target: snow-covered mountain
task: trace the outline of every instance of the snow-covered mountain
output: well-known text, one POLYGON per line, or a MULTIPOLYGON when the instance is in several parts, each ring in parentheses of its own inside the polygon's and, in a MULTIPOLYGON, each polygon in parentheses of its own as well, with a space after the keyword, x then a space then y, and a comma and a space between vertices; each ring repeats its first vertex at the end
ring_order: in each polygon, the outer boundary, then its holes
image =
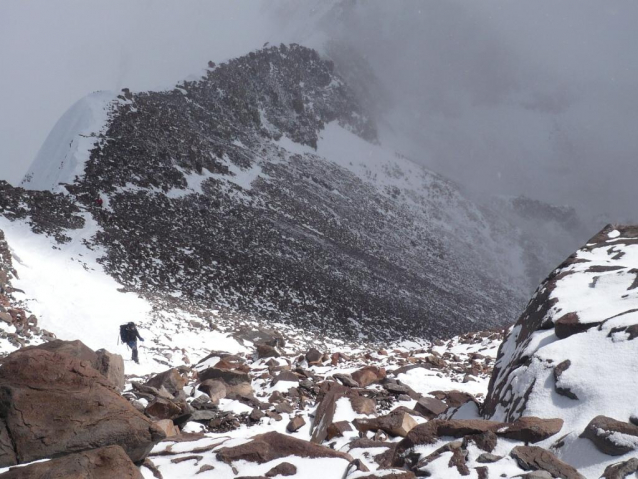
MULTIPOLYGON (((517 315, 531 289, 557 259, 534 253, 550 250, 548 238, 525 231, 501 213, 467 199, 455 184, 384 148, 377 140, 375 125, 330 62, 306 47, 284 46, 263 49, 221 65, 210 64, 201 77, 181 83, 170 91, 91 95, 74 106, 55 127, 22 184, 26 189, 58 192, 87 213, 90 225, 77 238, 97 253, 95 258, 126 291, 178 301, 184 308, 213 309, 299 326, 315 332, 330 332, 371 339, 423 336, 447 336, 469 330, 502 325, 517 315), (104 208, 94 206, 98 196, 104 200, 104 208)), ((553 219, 537 219, 540 225, 553 219)))

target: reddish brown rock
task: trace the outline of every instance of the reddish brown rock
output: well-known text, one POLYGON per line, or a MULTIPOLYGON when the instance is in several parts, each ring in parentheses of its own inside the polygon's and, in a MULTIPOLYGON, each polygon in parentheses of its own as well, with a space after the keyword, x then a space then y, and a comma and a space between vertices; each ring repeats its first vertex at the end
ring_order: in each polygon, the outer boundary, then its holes
POLYGON ((513 448, 510 454, 517 462, 520 467, 525 470, 538 470, 545 471, 558 478, 567 479, 586 479, 577 470, 568 464, 563 462, 550 452, 540 447, 534 446, 518 446, 513 448))
POLYGON ((270 358, 277 357, 281 356, 280 352, 273 346, 266 344, 257 344, 256 347, 257 358, 270 358))
POLYGON ((558 433, 562 428, 564 421, 561 419, 543 419, 529 416, 517 419, 514 423, 505 425, 504 428, 500 428, 496 431, 497 435, 510 439, 521 441, 528 443, 535 443, 548 438, 558 433))
POLYGON ((606 454, 614 456, 625 454, 634 450, 638 447, 638 426, 601 415, 592 419, 581 436, 592 441, 598 450, 606 454), (615 438, 619 435, 623 435, 625 439, 620 441, 615 438))
POLYGON ((453 453, 448 463, 448 467, 457 469, 458 473, 463 476, 469 475, 470 471, 466 463, 466 452, 462 447, 462 443, 459 441, 454 441, 446 444, 427 456, 427 457, 419 461, 419 469, 427 471, 426 466, 440 457, 444 453, 449 452, 453 453))
POLYGON ((143 479, 143 476, 120 446, 114 445, 97 449, 71 454, 45 462, 38 463, 18 468, 13 468, 4 474, 0 474, 0 479, 111 479, 115 478, 122 479, 143 479))
POLYGON ((292 433, 297 431, 306 424, 305 419, 301 416, 295 416, 295 417, 291 419, 286 428, 288 432, 292 433))
POLYGON ((179 395, 179 393, 188 382, 187 378, 183 377, 176 368, 173 368, 156 375, 149 380, 144 385, 149 387, 153 387, 159 390, 163 387, 167 391, 173 396, 179 395))
POLYGON ((352 427, 348 421, 340 421, 330 424, 327 430, 327 435, 326 439, 329 440, 333 439, 335 437, 343 437, 345 432, 352 431, 352 427))
POLYGON ((163 431, 167 438, 175 437, 180 435, 180 431, 178 427, 175 426, 172 420, 168 419, 163 419, 165 420, 160 420, 155 423, 157 427, 163 431))
POLYGON ((367 366, 351 374, 352 379, 358 383, 360 387, 366 387, 372 384, 378 383, 382 381, 386 376, 386 372, 384 368, 380 368, 375 366, 367 366))
POLYGON ((405 437, 417 424, 415 420, 407 413, 405 411, 395 410, 387 415, 376 418, 366 419, 355 419, 352 424, 361 432, 382 430, 394 436, 405 437))
POLYGON ((227 389, 225 384, 221 381, 216 380, 212 379, 209 379, 204 381, 198 386, 198 390, 202 391, 209 396, 211 401, 214 405, 218 405, 220 400, 226 397, 227 393, 227 389))
POLYGON ((155 444, 165 437, 163 432, 119 394, 107 379, 92 367, 88 361, 82 361, 65 354, 50 352, 43 349, 29 349, 16 352, 5 358, 0 368, 0 408, 3 412, 3 425, 0 429, 0 445, 9 433, 14 445, 15 455, 8 454, 6 448, 0 446, 0 465, 14 465, 15 461, 28 462, 48 457, 116 444, 121 445, 134 462, 141 461, 155 444))
POLYGON ((620 463, 614 464, 607 466, 601 478, 602 479, 624 479, 629 476, 638 472, 638 458, 632 458, 628 460, 620 463))
POLYGON ((320 351, 315 348, 311 348, 305 355, 305 358, 309 365, 310 364, 319 364, 321 363, 323 359, 323 355, 320 351))
POLYGON ((498 439, 495 433, 491 431, 487 431, 477 434, 464 436, 463 444, 467 450, 468 443, 472 442, 480 449, 489 453, 491 453, 495 448, 497 444, 498 439))
POLYGON ((283 381, 285 381, 297 383, 299 382, 299 376, 294 373, 291 371, 287 370, 283 370, 272 380, 271 385, 275 386, 278 382, 283 381))
POLYGON ((338 373, 333 375, 334 378, 339 381, 344 385, 350 387, 355 387, 355 388, 359 386, 357 382, 348 374, 344 374, 338 373))
POLYGON ((564 315, 554 322, 556 336, 560 339, 564 339, 572 335, 586 331, 591 328, 600 325, 600 322, 581 323, 577 314, 573 312, 564 315))
POLYGON ((505 425, 498 422, 483 420, 446 420, 434 419, 426 423, 418 425, 412 429, 402 441, 397 446, 392 463, 395 466, 403 466, 404 459, 403 455, 407 450, 419 445, 434 444, 440 436, 449 436, 457 438, 468 436, 480 435, 487 432, 494 432, 505 425))
POLYGON ((283 462, 273 468, 266 473, 266 477, 269 478, 277 476, 281 476, 285 477, 290 476, 294 476, 297 472, 297 468, 292 464, 287 462, 283 462))
POLYGON ((425 397, 421 397, 417 402, 414 408, 415 411, 420 414, 427 418, 432 418, 441 414, 447 410, 448 406, 444 402, 439 400, 435 398, 425 397))
POLYGON ((561 384, 561 377, 564 372, 572 365, 570 360, 563 361, 554 368, 553 373, 555 381, 555 389, 558 394, 562 395, 574 400, 578 400, 578 396, 568 388, 561 384))
POLYGON ((213 367, 218 369, 231 370, 236 370, 240 372, 244 372, 246 373, 250 372, 250 367, 242 362, 234 360, 233 361, 231 356, 221 359, 216 363, 215 363, 213 367))
POLYGON ((316 444, 290 436, 275 432, 270 432, 253 437, 249 442, 233 447, 228 447, 220 449, 217 454, 218 459, 227 463, 242 460, 262 464, 273 460, 291 456, 295 456, 307 458, 340 458, 350 462, 352 458, 350 455, 316 444))
POLYGON ((334 415, 336 408, 336 403, 340 398, 345 397, 350 389, 335 382, 329 382, 322 385, 325 390, 316 410, 311 429, 312 431, 311 442, 318 444, 322 443, 326 439, 328 427, 332 424, 334 415))
POLYGON ((56 339, 39 345, 26 347, 21 349, 23 352, 35 349, 39 349, 55 353, 65 354, 82 361, 88 361, 92 367, 106 377, 113 386, 119 391, 123 391, 125 386, 124 369, 124 364, 122 356, 110 353, 102 348, 95 352, 79 340, 71 341, 65 341, 56 339))
POLYGON ((429 393, 443 401, 451 408, 457 408, 469 402, 477 403, 476 399, 470 394, 462 391, 453 390, 448 392, 436 391, 429 393))
POLYGON ((145 410, 145 414, 156 420, 174 419, 184 414, 183 408, 177 403, 171 400, 162 397, 158 397, 148 405, 145 410))

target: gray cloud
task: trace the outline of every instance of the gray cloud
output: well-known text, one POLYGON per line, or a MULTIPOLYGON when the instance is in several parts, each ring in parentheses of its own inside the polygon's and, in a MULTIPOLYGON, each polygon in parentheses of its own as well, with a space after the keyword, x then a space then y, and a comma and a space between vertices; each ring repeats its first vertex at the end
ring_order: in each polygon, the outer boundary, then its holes
MULTIPOLYGON (((572 204, 588 215, 607 213, 610 220, 636 219, 634 178, 638 172, 638 115, 638 64, 633 46, 638 41, 638 3, 627 1, 600 2, 585 0, 514 2, 490 0, 480 2, 411 0, 396 2, 371 0, 346 2, 326 16, 322 25, 330 36, 368 60, 380 82, 380 89, 389 93, 391 106, 383 110, 386 140, 415 159, 477 190, 513 195, 522 194, 560 204, 572 204)), ((350 62, 343 57, 339 66, 347 70, 350 62)))
POLYGON ((638 39, 638 3, 630 0, 536 0, 532 2, 437 0, 339 0, 219 1, 111 1, 105 2, 4 0, 0 6, 0 64, 8 66, 0 77, 0 176, 17 181, 57 118, 77 99, 93 90, 129 87, 137 90, 169 86, 204 66, 209 59, 220 61, 260 46, 265 42, 293 41, 327 48, 379 118, 384 141, 420 162, 476 190, 512 195, 524 194, 547 201, 574 205, 587 214, 609 213, 609 219, 636 218, 634 180, 638 172, 638 64, 634 47, 638 39))

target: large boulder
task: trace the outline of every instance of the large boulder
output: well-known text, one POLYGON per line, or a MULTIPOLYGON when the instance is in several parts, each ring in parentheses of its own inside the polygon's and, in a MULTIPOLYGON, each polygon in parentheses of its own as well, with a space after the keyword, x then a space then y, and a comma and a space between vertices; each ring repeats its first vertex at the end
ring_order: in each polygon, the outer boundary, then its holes
POLYGON ((37 345, 21 349, 24 351, 34 349, 39 349, 62 354, 66 354, 80 360, 88 361, 92 367, 106 377, 113 386, 119 391, 123 391, 125 386, 124 369, 124 362, 121 355, 113 354, 103 349, 94 351, 79 340, 70 341, 56 340, 37 345))
POLYGON ((441 414, 447 410, 448 408, 447 404, 440 400, 432 397, 422 397, 418 399, 418 400, 414 408, 415 411, 420 414, 427 418, 432 418, 441 414))
POLYGON ((115 445, 71 454, 62 457, 21 467, 12 468, 7 472, 0 475, 0 479, 88 479, 143 479, 143 476, 120 446, 115 445))
POLYGON ((147 418, 136 410, 129 402, 118 394, 114 386, 87 361, 78 359, 69 355, 36 348, 28 348, 16 352, 5 358, 0 367, 0 465, 5 466, 116 444, 120 445, 134 462, 143 460, 155 444, 165 437, 164 433, 147 418))
POLYGON ((513 423, 505 426, 495 432, 500 436, 510 439, 522 441, 528 443, 535 443, 546 439, 556 434, 562 429, 564 421, 561 419, 545 419, 534 417, 521 417, 513 423))
POLYGON ((629 460, 614 464, 609 465, 602 474, 601 479, 624 479, 629 476, 636 473, 638 470, 638 458, 631 458, 629 460))

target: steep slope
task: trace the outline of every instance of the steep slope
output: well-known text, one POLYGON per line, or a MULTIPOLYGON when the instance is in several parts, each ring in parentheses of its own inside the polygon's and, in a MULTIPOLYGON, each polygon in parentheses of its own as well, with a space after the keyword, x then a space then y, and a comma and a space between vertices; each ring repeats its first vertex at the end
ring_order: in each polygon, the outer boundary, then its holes
POLYGON ((638 299, 635 293, 638 268, 638 228, 628 226, 608 226, 557 268, 540 286, 523 314, 509 332, 499 352, 484 409, 485 415, 495 420, 513 420, 523 416, 562 417, 565 422, 562 439, 553 444, 553 448, 561 458, 582 470, 589 477, 598 477, 606 464, 620 460, 617 456, 632 453, 638 446, 638 428, 628 421, 635 423, 638 414, 634 402, 638 389, 635 379, 638 344, 634 341, 638 320, 638 299))
POLYGON ((86 240, 103 252, 102 265, 125 289, 150 297, 178 298, 185 304, 295 325, 314 332, 330 332, 372 339, 412 336, 447 336, 472 329, 502 325, 518 312, 530 282, 525 248, 520 247, 522 231, 498 214, 465 198, 456 185, 383 148, 376 140, 375 127, 330 62, 306 47, 283 46, 264 49, 221 65, 210 64, 202 79, 184 82, 171 91, 132 93, 126 90, 112 101, 110 95, 95 96, 73 108, 80 120, 62 119, 23 184, 29 188, 42 188, 65 193, 93 217, 97 225, 86 240), (72 144, 67 155, 56 139, 72 144), (104 200, 104 208, 94 206, 98 196, 104 200))

